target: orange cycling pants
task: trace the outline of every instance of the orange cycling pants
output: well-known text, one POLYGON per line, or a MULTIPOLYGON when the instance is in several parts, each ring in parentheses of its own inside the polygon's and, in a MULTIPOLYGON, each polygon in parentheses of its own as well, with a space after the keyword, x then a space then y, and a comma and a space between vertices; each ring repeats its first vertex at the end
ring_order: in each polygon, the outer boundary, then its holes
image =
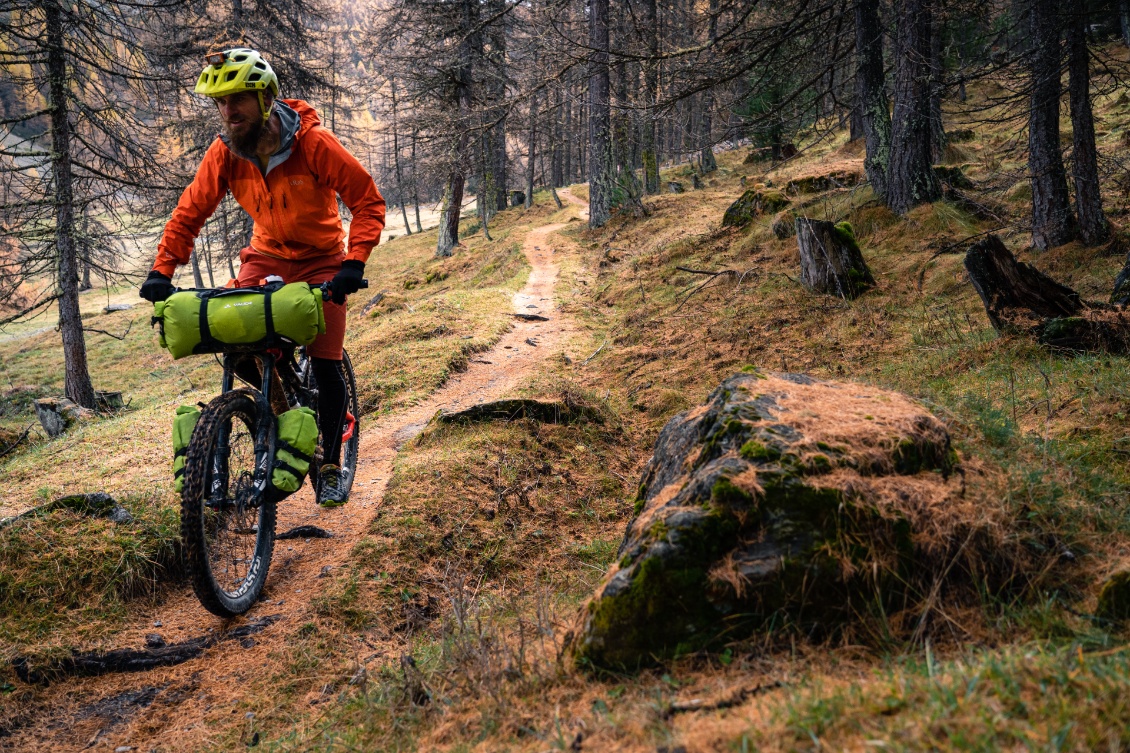
MULTIPOLYGON (((332 280, 342 266, 345 257, 344 253, 332 255, 290 260, 264 255, 247 246, 240 253, 241 266, 238 273, 237 282, 238 288, 259 285, 263 279, 271 275, 280 275, 285 283, 306 282, 313 286, 332 280)), ((346 308, 344 304, 336 304, 328 300, 323 305, 326 332, 318 336, 307 348, 307 352, 311 357, 340 361, 343 357, 343 346, 346 324, 346 308)))

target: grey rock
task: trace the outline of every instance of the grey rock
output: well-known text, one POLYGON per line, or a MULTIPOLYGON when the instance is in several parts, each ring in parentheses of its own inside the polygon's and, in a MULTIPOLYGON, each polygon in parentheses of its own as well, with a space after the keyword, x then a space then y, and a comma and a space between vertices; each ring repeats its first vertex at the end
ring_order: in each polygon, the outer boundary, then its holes
POLYGON ((671 419, 660 433, 637 494, 637 516, 630 522, 613 565, 578 618, 570 650, 578 665, 623 669, 737 639, 770 625, 793 624, 808 632, 834 629, 880 598, 904 605, 929 589, 901 570, 915 561, 916 528, 936 530, 940 525, 926 517, 964 492, 946 427, 917 403, 898 393, 858 385, 817 380, 805 374, 740 373, 724 381, 703 404, 671 419))
POLYGON ((131 513, 123 507, 119 505, 115 505, 108 515, 108 519, 116 524, 127 524, 133 522, 134 519, 131 513))

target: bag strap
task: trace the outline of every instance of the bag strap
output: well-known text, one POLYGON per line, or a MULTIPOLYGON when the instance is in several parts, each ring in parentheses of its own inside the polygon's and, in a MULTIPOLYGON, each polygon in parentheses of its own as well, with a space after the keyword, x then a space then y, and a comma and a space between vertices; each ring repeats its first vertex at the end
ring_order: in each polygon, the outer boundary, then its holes
POLYGON ((266 334, 267 338, 273 341, 275 338, 275 332, 273 320, 272 301, 273 291, 268 290, 265 294, 264 298, 265 320, 266 334))
POLYGON ((293 466, 283 461, 276 461, 273 465, 273 469, 278 470, 282 470, 291 474, 297 479, 304 479, 307 473, 299 470, 293 466))
POLYGON ((313 462, 313 457, 297 449, 283 439, 276 439, 276 450, 283 450, 302 461, 308 463, 313 462))
POLYGON ((202 352, 209 352, 205 349, 211 348, 218 343, 212 335, 208 321, 208 305, 209 297, 205 296, 200 296, 199 321, 199 326, 201 338, 199 345, 197 347, 202 352))

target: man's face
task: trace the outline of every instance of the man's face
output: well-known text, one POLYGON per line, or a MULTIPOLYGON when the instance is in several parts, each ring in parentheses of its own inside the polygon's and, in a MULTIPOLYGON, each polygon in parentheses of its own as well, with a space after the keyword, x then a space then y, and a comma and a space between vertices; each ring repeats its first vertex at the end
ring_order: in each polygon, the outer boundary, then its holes
MULTIPOLYGON (((249 91, 214 98, 225 132, 240 154, 254 154, 263 131, 261 114, 257 94, 249 91)), ((270 96, 266 94, 264 104, 269 106, 270 96)))
POLYGON ((215 97, 216 106, 219 111, 220 120, 224 120, 224 129, 231 140, 240 140, 263 119, 259 111, 259 96, 253 92, 241 92, 221 97, 215 97))

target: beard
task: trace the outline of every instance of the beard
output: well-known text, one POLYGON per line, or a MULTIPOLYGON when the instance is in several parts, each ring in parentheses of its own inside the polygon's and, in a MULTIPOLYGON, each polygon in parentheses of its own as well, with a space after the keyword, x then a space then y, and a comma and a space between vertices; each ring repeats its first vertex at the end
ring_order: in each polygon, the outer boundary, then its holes
POLYGON ((262 119, 247 121, 247 127, 240 133, 233 132, 232 126, 225 122, 224 129, 231 143, 232 149, 240 156, 250 160, 257 159, 257 147, 266 133, 262 119))

